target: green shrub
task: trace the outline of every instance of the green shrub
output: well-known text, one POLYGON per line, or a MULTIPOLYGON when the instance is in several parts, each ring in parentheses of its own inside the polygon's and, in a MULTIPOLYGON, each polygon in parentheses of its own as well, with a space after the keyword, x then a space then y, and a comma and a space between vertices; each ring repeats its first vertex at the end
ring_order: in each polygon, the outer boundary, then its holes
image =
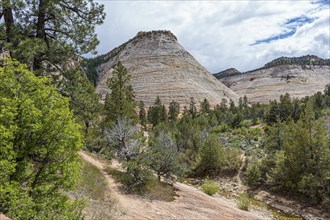
POLYGON ((240 127, 244 127, 247 128, 251 126, 252 126, 253 122, 252 124, 252 120, 244 120, 240 122, 240 127))
POLYGON ((230 129, 229 128, 227 124, 221 124, 223 125, 219 125, 212 128, 211 131, 213 133, 217 133, 215 134, 226 132, 230 129))
POLYGON ((249 186, 256 186, 260 185, 262 178, 261 180, 261 175, 260 166, 258 162, 253 162, 249 164, 247 170, 247 181, 249 186))
POLYGON ((211 196, 218 192, 219 191, 219 187, 217 183, 208 181, 206 181, 202 186, 201 184, 202 191, 207 194, 211 196))
POLYGON ((123 184, 129 192, 130 193, 141 195, 148 198, 148 199, 157 200, 167 201, 169 202, 174 200, 175 192, 174 187, 166 183, 158 181, 158 179, 150 173, 148 174, 148 178, 145 178, 143 184, 140 184, 136 185, 136 181, 134 177, 130 174, 126 172, 120 171, 116 169, 112 168, 108 168, 107 171, 113 178, 123 184))
POLYGON ((248 211, 248 210, 250 206, 250 202, 249 197, 247 193, 244 193, 240 194, 240 195, 238 199, 238 202, 237 207, 242 210, 248 211))

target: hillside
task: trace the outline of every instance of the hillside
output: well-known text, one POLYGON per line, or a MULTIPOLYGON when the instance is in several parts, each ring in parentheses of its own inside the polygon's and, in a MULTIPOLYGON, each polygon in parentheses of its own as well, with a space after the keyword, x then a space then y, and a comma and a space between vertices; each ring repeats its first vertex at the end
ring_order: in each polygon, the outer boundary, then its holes
POLYGON ((297 58, 292 58, 282 57, 274 60, 268 63, 261 68, 243 73, 236 71, 235 72, 227 70, 214 74, 219 80, 230 88, 240 96, 246 95, 252 103, 260 102, 261 103, 266 103, 271 99, 279 99, 280 95, 287 93, 296 98, 301 98, 305 96, 309 96, 319 91, 323 91, 326 84, 330 83, 330 59, 323 59, 309 55, 297 58))
POLYGON ((236 103, 238 99, 238 95, 225 86, 210 73, 191 55, 180 45, 176 37, 170 31, 153 31, 151 32, 140 32, 132 39, 111 51, 107 54, 96 58, 100 64, 96 65, 96 69, 98 76, 96 91, 105 99, 105 94, 109 92, 106 82, 111 75, 113 66, 120 60, 128 71, 132 78, 131 82, 136 96, 137 101, 144 101, 147 107, 152 104, 158 95, 162 101, 166 106, 173 100, 179 102, 181 106, 188 105, 190 101, 190 97, 193 97, 198 105, 206 97, 212 106, 221 102, 222 98, 231 99, 236 103))

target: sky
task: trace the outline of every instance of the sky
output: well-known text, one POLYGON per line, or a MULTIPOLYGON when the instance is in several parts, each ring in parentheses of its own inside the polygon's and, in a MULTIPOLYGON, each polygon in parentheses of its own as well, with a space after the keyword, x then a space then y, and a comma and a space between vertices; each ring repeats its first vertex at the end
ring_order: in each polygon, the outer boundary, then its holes
POLYGON ((270 0, 266 1, 258 0, 249 1, 245 0, 206 1, 122 1, 98 0, 99 4, 104 4, 106 15, 105 23, 95 29, 101 44, 97 47, 98 54, 104 54, 132 38, 140 31, 169 30, 177 37, 180 44, 211 72, 215 73, 233 67, 243 72, 261 67, 266 63, 281 56, 301 56, 309 54, 318 56, 322 58, 330 58, 330 0, 303 0, 281 1, 270 0))

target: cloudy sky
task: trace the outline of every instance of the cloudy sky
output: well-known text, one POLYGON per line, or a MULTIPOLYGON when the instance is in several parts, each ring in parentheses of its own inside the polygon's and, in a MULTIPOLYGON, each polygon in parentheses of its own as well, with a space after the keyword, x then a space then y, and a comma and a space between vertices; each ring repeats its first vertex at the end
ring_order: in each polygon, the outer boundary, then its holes
POLYGON ((102 26, 97 27, 97 31, 100 42, 98 49, 99 54, 106 53, 135 36, 140 31, 163 30, 169 30, 176 35, 180 44, 187 50, 204 66, 213 73, 229 68, 234 67, 241 71, 246 71, 260 67, 275 58, 282 56, 299 56, 311 54, 330 59, 330 0, 313 0, 275 1, 271 0, 265 1, 258 0, 248 1, 243 0, 211 1, 123 1, 100 0, 98 2, 105 5, 106 19, 102 26))

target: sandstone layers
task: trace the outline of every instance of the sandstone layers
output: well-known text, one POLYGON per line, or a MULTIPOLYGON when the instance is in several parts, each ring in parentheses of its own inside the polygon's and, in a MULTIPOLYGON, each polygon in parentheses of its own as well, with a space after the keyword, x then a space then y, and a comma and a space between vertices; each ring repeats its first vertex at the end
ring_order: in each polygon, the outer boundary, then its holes
POLYGON ((289 93, 291 97, 300 98, 306 96, 310 96, 319 91, 323 92, 326 85, 330 83, 330 65, 300 65, 294 64, 292 65, 281 65, 268 68, 264 68, 246 73, 240 73, 230 74, 230 72, 223 72, 227 75, 222 78, 218 75, 220 81, 222 82, 235 92, 241 97, 246 95, 251 103, 267 103, 271 100, 275 99, 279 99, 280 95, 284 95, 285 93, 289 93))
POLYGON ((181 108, 185 105, 189 106, 190 97, 193 97, 197 105, 206 97, 211 105, 219 104, 223 98, 230 99, 237 103, 239 96, 219 81, 210 73, 191 55, 179 44, 177 39, 170 31, 153 31, 151 32, 140 32, 132 39, 103 56, 104 62, 97 67, 99 79, 97 85, 96 91, 101 94, 103 99, 109 90, 106 84, 107 79, 112 76, 113 66, 120 60, 126 68, 131 76, 131 81, 136 97, 137 101, 143 100, 147 107, 153 104, 158 95, 162 101, 166 106, 173 100, 180 102, 181 108))

